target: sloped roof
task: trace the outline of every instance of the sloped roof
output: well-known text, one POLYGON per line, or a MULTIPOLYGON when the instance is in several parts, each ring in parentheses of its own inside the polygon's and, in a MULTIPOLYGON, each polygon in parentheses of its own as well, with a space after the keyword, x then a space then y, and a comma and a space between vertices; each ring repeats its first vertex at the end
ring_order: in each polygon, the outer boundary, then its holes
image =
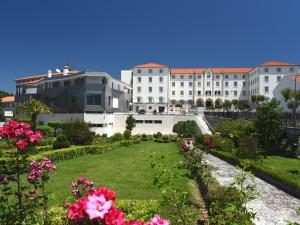
POLYGON ((134 68, 168 68, 168 66, 164 65, 151 62, 149 63, 143 64, 134 66, 134 68))
MULTIPOLYGON (((17 78, 16 81, 20 81, 30 79, 34 79, 39 81, 41 78, 45 78, 48 77, 48 74, 42 74, 40 75, 29 76, 25 77, 17 78)), ((78 70, 70 70, 68 75, 74 75, 80 73, 80 71, 78 70)), ((61 73, 52 73, 52 76, 62 76, 63 74, 63 72, 59 72, 61 73)))
POLYGON ((297 66, 300 64, 293 64, 284 62, 274 61, 270 61, 266 62, 262 64, 259 65, 261 66, 297 66))
POLYGON ((190 74, 197 73, 195 74, 203 73, 204 71, 204 69, 198 68, 173 68, 169 71, 172 71, 169 73, 174 74, 190 74))
POLYGON ((6 103, 10 103, 15 102, 15 96, 6 96, 8 97, 3 97, 1 100, 1 102, 6 103))
POLYGON ((223 74, 221 73, 228 74, 241 74, 248 73, 253 69, 251 68, 211 68, 207 69, 199 68, 172 68, 171 70, 171 74, 194 74, 192 73, 199 74, 203 73, 206 71, 211 71, 214 73, 223 74))
POLYGON ((232 74, 237 74, 248 73, 253 69, 251 68, 212 68, 213 73, 217 73, 232 74))
POLYGON ((287 77, 291 80, 295 81, 295 77, 296 78, 296 82, 299 83, 300 83, 300 76, 298 75, 290 75, 287 77))

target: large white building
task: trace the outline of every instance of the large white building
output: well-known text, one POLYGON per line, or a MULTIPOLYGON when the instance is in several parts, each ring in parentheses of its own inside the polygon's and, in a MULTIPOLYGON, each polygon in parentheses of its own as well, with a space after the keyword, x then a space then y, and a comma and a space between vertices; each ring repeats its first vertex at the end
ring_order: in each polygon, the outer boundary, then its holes
POLYGON ((135 66, 129 70, 122 70, 121 73, 122 80, 132 86, 132 96, 133 110, 137 112, 144 110, 147 112, 168 112, 174 110, 174 105, 178 102, 187 105, 195 105, 199 107, 207 107, 221 105, 224 101, 237 99, 246 101, 251 103, 251 96, 256 95, 263 95, 270 99, 274 97, 279 98, 278 95, 283 88, 290 87, 287 81, 285 86, 281 82, 284 78, 299 73, 300 65, 282 62, 270 61, 252 68, 170 68, 169 66, 153 63, 149 63, 135 66), (278 87, 282 88, 279 91, 278 87))

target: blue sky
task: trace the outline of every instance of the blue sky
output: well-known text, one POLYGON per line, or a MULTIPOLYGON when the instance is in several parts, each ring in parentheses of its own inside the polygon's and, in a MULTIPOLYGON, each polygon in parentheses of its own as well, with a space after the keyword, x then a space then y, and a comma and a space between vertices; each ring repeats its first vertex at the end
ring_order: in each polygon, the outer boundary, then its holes
POLYGON ((299 27, 300 17, 300 0, 294 0, 123 0, 29 0, 23 1, 3 0, 0 7, 0 89, 14 91, 14 78, 22 76, 46 73, 48 69, 60 68, 65 62, 69 62, 73 68, 85 70, 93 70, 106 71, 118 79, 121 70, 137 64, 153 61, 175 67, 251 67, 269 60, 287 61, 293 63, 300 63, 300 31, 299 27))

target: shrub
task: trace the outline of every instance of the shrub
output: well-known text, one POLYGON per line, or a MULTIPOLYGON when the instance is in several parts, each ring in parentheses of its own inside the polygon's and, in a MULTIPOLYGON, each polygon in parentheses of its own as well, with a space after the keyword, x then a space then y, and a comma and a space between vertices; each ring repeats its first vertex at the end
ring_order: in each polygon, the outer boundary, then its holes
POLYGON ((141 139, 143 141, 147 141, 148 140, 148 136, 146 134, 142 134, 141 139))
POLYGON ((59 149, 71 147, 69 146, 71 145, 69 141, 68 141, 66 136, 62 134, 59 134, 56 138, 56 139, 53 144, 53 149, 59 149))
POLYGON ((121 146, 126 146, 126 147, 130 146, 133 142, 130 140, 122 140, 120 143, 121 146))
POLYGON ((199 128, 197 124, 194 120, 188 120, 186 121, 180 121, 173 126, 173 132, 180 136, 187 138, 190 138, 199 133, 199 128))
POLYGON ((120 133, 116 133, 109 138, 110 142, 116 142, 120 141, 124 139, 123 135, 120 133))
POLYGON ((133 117, 132 115, 129 115, 126 120, 126 130, 130 130, 131 131, 136 125, 136 121, 133 117))
POLYGON ((128 140, 131 138, 131 130, 127 129, 126 129, 123 134, 124 138, 128 140))
POLYGON ((83 121, 79 120, 72 120, 70 121, 65 123, 63 126, 64 133, 69 141, 74 145, 90 145, 92 142, 95 135, 95 133, 90 131, 89 126, 89 124, 83 121))
POLYGON ((234 145, 232 141, 226 139, 219 135, 212 135, 211 137, 212 143, 213 141, 214 147, 215 149, 221 151, 227 151, 229 152, 234 150, 234 145))
POLYGON ((158 132, 154 134, 153 137, 156 138, 161 138, 162 137, 162 133, 160 132, 158 132))
POLYGON ((42 137, 37 145, 38 146, 43 146, 52 145, 55 140, 55 137, 42 137))
POLYGON ((53 129, 53 128, 47 125, 39 125, 41 126, 37 126, 36 129, 37 131, 41 131, 42 132, 44 136, 48 136, 52 135, 53 129))

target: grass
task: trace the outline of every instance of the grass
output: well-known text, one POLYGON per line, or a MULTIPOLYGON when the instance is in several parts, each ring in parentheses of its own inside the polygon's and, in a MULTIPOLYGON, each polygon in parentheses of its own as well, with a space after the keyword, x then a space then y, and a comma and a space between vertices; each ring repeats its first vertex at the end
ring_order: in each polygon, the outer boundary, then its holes
POLYGON ((52 193, 49 200, 50 205, 62 205, 70 199, 70 183, 81 176, 85 176, 90 180, 94 181, 96 186, 101 185, 109 188, 115 191, 119 199, 161 199, 161 193, 152 183, 154 172, 150 165, 151 160, 148 155, 154 152, 166 156, 167 165, 177 171, 179 175, 175 183, 182 190, 188 190, 188 184, 187 171, 175 168, 176 164, 184 158, 179 151, 176 143, 170 143, 160 144, 149 141, 127 147, 120 147, 110 152, 100 155, 88 155, 56 163, 56 172, 50 176, 50 181, 47 185, 47 192, 52 193))
MULTIPOLYGON (((277 156, 268 156, 267 158, 263 158, 257 161, 250 160, 250 167, 287 185, 300 191, 300 159, 294 159, 285 157, 277 156)), ((211 153, 216 156, 222 158, 228 159, 237 162, 240 160, 231 152, 227 152, 212 150, 211 153)))

